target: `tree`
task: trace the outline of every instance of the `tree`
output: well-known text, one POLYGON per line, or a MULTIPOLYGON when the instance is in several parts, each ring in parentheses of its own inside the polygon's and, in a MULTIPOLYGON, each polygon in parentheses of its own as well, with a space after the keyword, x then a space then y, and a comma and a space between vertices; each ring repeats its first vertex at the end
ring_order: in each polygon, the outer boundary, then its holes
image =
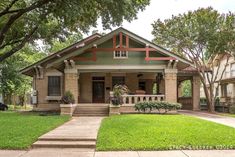
POLYGON ((182 96, 185 97, 191 97, 192 95, 192 88, 191 81, 190 80, 186 80, 181 83, 182 87, 181 86, 182 90, 181 88, 182 92, 182 96))
POLYGON ((78 33, 71 34, 71 35, 64 39, 53 39, 50 45, 46 45, 45 52, 47 52, 49 54, 56 52, 65 48, 68 46, 73 44, 77 42, 82 39, 82 35, 79 31, 78 33))
POLYGON ((82 39, 82 37, 81 33, 75 33, 71 35, 70 35, 62 40, 54 39, 50 45, 44 45, 46 48, 43 49, 43 52, 33 45, 28 44, 23 48, 20 51, 20 52, 12 56, 11 56, 2 62, 0 64, 0 94, 2 94, 4 99, 4 102, 8 104, 12 104, 11 100, 13 95, 17 95, 20 99, 20 103, 22 106, 25 102, 25 95, 31 90, 32 86, 32 78, 23 75, 19 75, 19 70, 41 59, 47 55, 62 49, 82 39))
POLYGON ((0 62, 0 94, 2 94, 4 102, 9 104, 13 103, 10 101, 13 99, 11 99, 13 95, 18 95, 20 99, 21 103, 21 105, 23 105, 25 101, 25 95, 31 88, 32 78, 23 75, 19 75, 19 71, 20 69, 33 63, 46 56, 46 54, 41 52, 40 52, 32 46, 28 44, 24 47, 24 48, 19 51, 21 52, 8 58, 2 62, 0 62))
MULTIPOLYGON (((205 93, 207 100, 209 111, 214 112, 215 92, 214 87, 216 81, 221 80, 225 70, 225 67, 220 65, 220 62, 217 66, 214 62, 210 65, 208 65, 208 59, 213 57, 218 54, 226 53, 227 60, 235 51, 235 33, 234 22, 235 18, 234 14, 230 12, 226 14, 221 14, 212 8, 210 7, 208 8, 200 8, 195 11, 190 11, 187 13, 177 15, 163 21, 159 19, 152 24, 153 28, 152 34, 154 35, 154 42, 167 47, 171 50, 191 60, 197 70, 201 80, 205 93), (220 75, 217 73, 222 70, 222 74, 220 75), (209 86, 207 89, 207 82, 209 86), (217 68, 211 68, 216 66, 217 68)), ((217 90, 219 85, 217 84, 215 88, 217 90)))
POLYGON ((39 39, 49 42, 55 38, 63 38, 74 32, 80 32, 78 31, 88 32, 91 26, 95 27, 97 24, 97 19, 101 18, 104 29, 108 29, 112 26, 120 25, 125 20, 130 21, 136 18, 136 15, 139 10, 143 10, 149 4, 149 0, 93 0, 89 1, 85 0, 1 0, 0 11, 0 50, 2 50, 0 56, 0 62, 23 48, 26 43, 33 43, 39 39), (7 47, 10 49, 3 49, 7 47))

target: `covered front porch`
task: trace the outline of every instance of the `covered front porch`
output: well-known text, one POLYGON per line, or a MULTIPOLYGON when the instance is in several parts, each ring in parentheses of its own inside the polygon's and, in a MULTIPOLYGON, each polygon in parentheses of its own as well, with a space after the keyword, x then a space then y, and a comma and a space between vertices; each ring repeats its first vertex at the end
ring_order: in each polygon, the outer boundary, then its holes
POLYGON ((180 96, 178 92, 179 86, 180 81, 186 77, 184 75, 172 66, 171 68, 156 66, 124 66, 120 65, 114 66, 87 66, 78 65, 76 70, 69 69, 65 69, 65 91, 70 90, 76 97, 76 103, 85 105, 86 104, 106 104, 110 103, 110 93, 113 89, 114 85, 120 84, 128 86, 129 92, 127 95, 123 95, 123 106, 134 106, 135 103, 142 101, 159 101, 178 102, 182 103, 184 109, 188 109, 199 110, 199 94, 195 94, 200 88, 200 80, 198 81, 198 75, 193 75, 187 74, 192 80, 193 91, 194 91, 189 103, 185 104, 185 103, 181 101, 180 96), (71 85, 71 81, 73 81, 74 87, 66 88, 67 81, 71 85))

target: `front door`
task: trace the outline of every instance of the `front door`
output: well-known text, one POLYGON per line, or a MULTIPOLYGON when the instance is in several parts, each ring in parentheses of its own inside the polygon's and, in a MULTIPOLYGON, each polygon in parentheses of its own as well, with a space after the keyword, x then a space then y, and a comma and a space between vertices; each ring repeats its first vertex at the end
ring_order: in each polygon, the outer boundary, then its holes
POLYGON ((104 103, 104 98, 105 100, 104 96, 105 98, 104 91, 104 81, 93 81, 93 85, 92 90, 93 88, 92 95, 93 93, 92 99, 93 103, 104 103))

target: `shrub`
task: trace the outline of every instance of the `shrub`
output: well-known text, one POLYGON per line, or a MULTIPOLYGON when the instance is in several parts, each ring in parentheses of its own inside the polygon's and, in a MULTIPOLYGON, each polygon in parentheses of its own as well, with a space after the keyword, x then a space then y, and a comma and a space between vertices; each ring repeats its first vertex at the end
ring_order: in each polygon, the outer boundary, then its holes
POLYGON ((75 101, 73 94, 69 91, 67 91, 63 94, 65 95, 62 97, 62 102, 65 104, 73 104, 75 101))
POLYGON ((123 85, 115 85, 113 89, 113 97, 110 98, 113 105, 121 105, 123 104, 122 95, 127 94, 129 90, 128 90, 127 86, 123 85))
POLYGON ((161 113, 167 113, 168 111, 181 109, 182 105, 179 103, 171 103, 164 101, 159 101, 149 102, 143 101, 145 102, 140 102, 136 103, 134 107, 136 108, 134 109, 140 112, 147 112, 145 111, 152 112, 153 110, 157 110, 160 114, 162 110, 165 111, 161 113))

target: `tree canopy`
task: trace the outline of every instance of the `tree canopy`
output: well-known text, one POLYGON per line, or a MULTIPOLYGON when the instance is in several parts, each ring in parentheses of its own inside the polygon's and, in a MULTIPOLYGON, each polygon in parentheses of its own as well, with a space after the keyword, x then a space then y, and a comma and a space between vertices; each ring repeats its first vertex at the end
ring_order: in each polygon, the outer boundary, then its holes
POLYGON ((159 19, 152 24, 153 28, 152 34, 154 35, 154 42, 160 45, 167 47, 171 50, 191 60, 198 72, 201 79, 208 102, 209 107, 210 111, 214 111, 213 101, 214 103, 214 85, 215 81, 220 79, 224 72, 225 67, 221 67, 219 63, 217 70, 213 68, 216 65, 208 65, 207 62, 209 58, 214 56, 217 54, 224 53, 228 54, 227 57, 235 53, 235 15, 230 12, 226 14, 221 14, 217 11, 210 7, 208 8, 200 8, 194 11, 190 11, 186 13, 177 15, 163 21, 159 19), (221 76, 218 76, 218 72, 222 69, 223 72, 221 76), (209 90, 207 87, 207 83, 210 85, 209 90))
POLYGON ((22 106, 25 100, 25 94, 28 93, 31 88, 32 78, 22 75, 19 74, 19 70, 24 67, 29 65, 41 59, 46 56, 46 54, 36 49, 31 45, 27 44, 24 48, 20 50, 20 53, 18 53, 8 58, 0 63, 0 94, 2 94, 5 103, 12 103, 11 101, 12 95, 18 95, 21 101, 22 106))
POLYGON ((62 38, 66 37, 72 33, 81 31, 88 32, 91 27, 96 27, 98 18, 101 18, 102 24, 105 29, 108 29, 112 26, 118 26, 125 20, 130 21, 136 18, 137 11, 143 10, 149 4, 149 0, 94 0, 90 1, 84 0, 2 0, 0 7, 0 50, 4 50, 0 54, 0 61, 1 61, 23 48, 26 43, 30 43, 32 44, 39 39, 49 43, 56 38, 62 38))
POLYGON ((56 39, 52 40, 51 44, 42 49, 39 49, 33 45, 29 44, 26 44, 24 48, 23 48, 17 53, 16 54, 9 57, 0 63, 0 92, 3 96, 4 102, 8 104, 13 103, 12 100, 12 95, 16 96, 20 99, 20 103, 22 106, 25 102, 25 95, 29 93, 32 87, 32 78, 28 77, 29 76, 21 75, 19 74, 19 70, 45 57, 51 53, 53 53, 66 47, 78 41, 83 37, 80 33, 75 33, 71 35, 70 35, 64 40, 60 40, 56 39))

